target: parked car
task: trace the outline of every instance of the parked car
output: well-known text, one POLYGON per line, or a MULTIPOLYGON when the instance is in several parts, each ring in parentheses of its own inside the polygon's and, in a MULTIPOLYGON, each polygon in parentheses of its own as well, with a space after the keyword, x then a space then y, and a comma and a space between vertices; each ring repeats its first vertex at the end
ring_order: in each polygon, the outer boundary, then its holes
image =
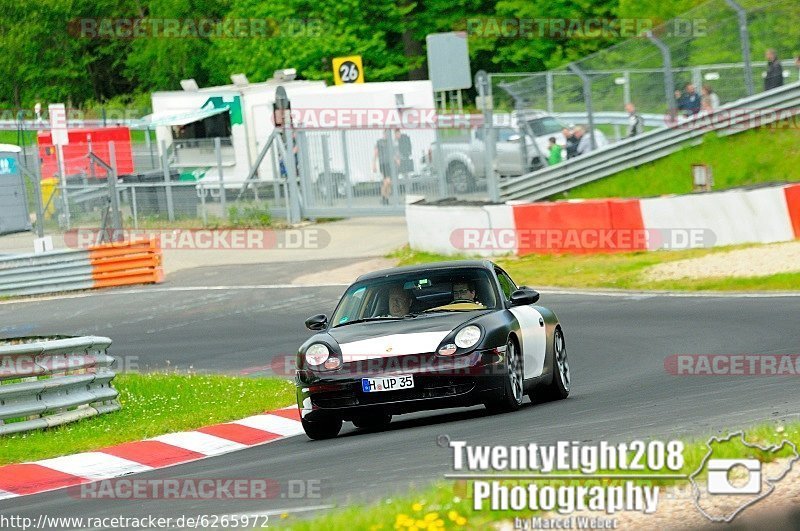
MULTIPOLYGON (((549 137, 555 137, 557 143, 562 145, 566 142, 561 130, 568 126, 557 118, 542 110, 528 110, 494 115, 495 145, 494 171, 502 178, 522 175, 546 167, 549 150, 549 137)), ((441 143, 434 143, 430 148, 427 159, 430 172, 436 173, 440 167, 444 170, 447 181, 455 191, 460 193, 473 191, 485 183, 485 174, 486 146, 484 136, 485 128, 476 128, 469 131, 469 136, 442 140, 441 143), (440 152, 443 159, 441 166, 439 160, 440 152)), ((595 131, 599 146, 606 145, 608 141, 601 131, 595 131)))

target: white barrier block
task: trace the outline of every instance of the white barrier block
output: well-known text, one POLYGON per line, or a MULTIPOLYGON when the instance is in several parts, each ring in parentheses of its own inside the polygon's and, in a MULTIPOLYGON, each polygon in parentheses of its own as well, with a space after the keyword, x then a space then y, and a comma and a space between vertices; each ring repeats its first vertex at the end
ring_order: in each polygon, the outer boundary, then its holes
POLYGON ((645 229, 661 229, 712 230, 715 240, 712 245, 718 246, 748 243, 766 243, 791 240, 793 236, 788 210, 782 188, 775 187, 749 191, 735 190, 723 192, 643 199, 640 201, 642 216, 645 229))
POLYGON ((483 256, 494 256, 515 253, 515 248, 501 248, 467 249, 454 244, 465 229, 476 229, 483 234, 491 229, 514 229, 513 208, 508 205, 471 206, 467 205, 449 206, 421 205, 406 205, 406 219, 410 247, 414 250, 442 254, 450 256, 461 254, 477 254, 483 256))

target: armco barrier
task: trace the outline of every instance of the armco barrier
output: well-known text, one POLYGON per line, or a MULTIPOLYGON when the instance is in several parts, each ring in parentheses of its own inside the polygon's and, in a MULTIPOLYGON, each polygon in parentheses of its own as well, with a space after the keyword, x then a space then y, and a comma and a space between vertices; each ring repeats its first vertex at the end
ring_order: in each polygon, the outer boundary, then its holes
POLYGON ((407 206, 406 218, 411 249, 450 255, 461 254, 491 256, 508 254, 557 253, 584 254, 730 245, 750 243, 771 243, 800 239, 800 184, 794 184, 642 199, 577 200, 535 203, 512 202, 501 205, 442 205, 418 203, 407 206))
POLYGON ((117 400, 118 392, 112 387, 111 380, 116 376, 111 367, 114 360, 105 353, 112 341, 106 337, 87 336, 55 339, 36 337, 0 340, 0 435, 15 433, 54 426, 121 409, 117 400))
POLYGON ((161 261, 161 251, 157 239, 145 240, 96 245, 85 249, 52 251, 47 253, 20 255, 0 259, 0 296, 29 295, 137 284, 162 282, 164 277, 161 261))

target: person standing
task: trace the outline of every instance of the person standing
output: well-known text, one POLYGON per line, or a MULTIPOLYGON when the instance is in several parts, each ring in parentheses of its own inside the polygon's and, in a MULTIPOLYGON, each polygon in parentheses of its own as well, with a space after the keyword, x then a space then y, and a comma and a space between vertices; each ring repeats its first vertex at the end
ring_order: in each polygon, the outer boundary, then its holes
POLYGON ((573 158, 578 155, 577 151, 579 140, 574 133, 574 126, 570 126, 570 127, 562 129, 562 133, 565 139, 565 145, 566 155, 567 159, 573 158))
POLYGON ((713 90, 710 85, 702 85, 702 99, 701 107, 703 111, 708 112, 712 112, 717 109, 720 105, 720 101, 719 97, 713 90))
POLYGON ((627 133, 627 137, 633 137, 642 134, 644 131, 644 121, 641 115, 636 112, 635 106, 631 101, 625 105, 625 109, 629 116, 629 124, 627 133))
MULTIPOLYGON (((391 151, 396 151, 396 148, 391 150, 390 142, 392 142, 390 131, 386 129, 382 137, 377 142, 374 150, 373 163, 373 172, 377 172, 379 168, 382 178, 380 192, 382 205, 389 205, 390 199, 392 192, 392 162, 391 151)), ((399 161, 399 157, 395 156, 395 165, 399 161)))
POLYGON ((777 57, 776 51, 773 49, 768 49, 765 54, 768 62, 767 66, 766 75, 764 81, 764 90, 767 91, 777 88, 783 85, 783 71, 782 66, 777 57))
POLYGON ((685 86, 685 92, 681 94, 676 90, 676 96, 680 95, 678 102, 678 109, 684 112, 686 116, 693 116, 700 112, 701 106, 701 101, 700 97, 697 93, 694 84, 690 83, 685 86))
POLYGON ((548 165, 554 165, 560 163, 562 160, 562 148, 556 142, 556 137, 549 137, 549 146, 548 165))

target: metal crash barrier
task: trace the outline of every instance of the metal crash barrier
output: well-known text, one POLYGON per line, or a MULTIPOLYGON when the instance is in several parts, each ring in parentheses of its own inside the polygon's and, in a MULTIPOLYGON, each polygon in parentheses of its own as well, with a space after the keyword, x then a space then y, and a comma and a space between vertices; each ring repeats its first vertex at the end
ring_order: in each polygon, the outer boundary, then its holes
POLYGON ((112 366, 114 359, 105 353, 113 341, 106 337, 87 336, 62 338, 30 337, 0 340, 0 435, 4 435, 60 425, 100 414, 119 410, 118 393, 110 384, 115 375, 112 366))
POLYGON ((65 250, 0 258, 0 296, 30 295, 138 284, 163 282, 164 277, 161 261, 161 250, 157 239, 93 245, 85 249, 65 250))

